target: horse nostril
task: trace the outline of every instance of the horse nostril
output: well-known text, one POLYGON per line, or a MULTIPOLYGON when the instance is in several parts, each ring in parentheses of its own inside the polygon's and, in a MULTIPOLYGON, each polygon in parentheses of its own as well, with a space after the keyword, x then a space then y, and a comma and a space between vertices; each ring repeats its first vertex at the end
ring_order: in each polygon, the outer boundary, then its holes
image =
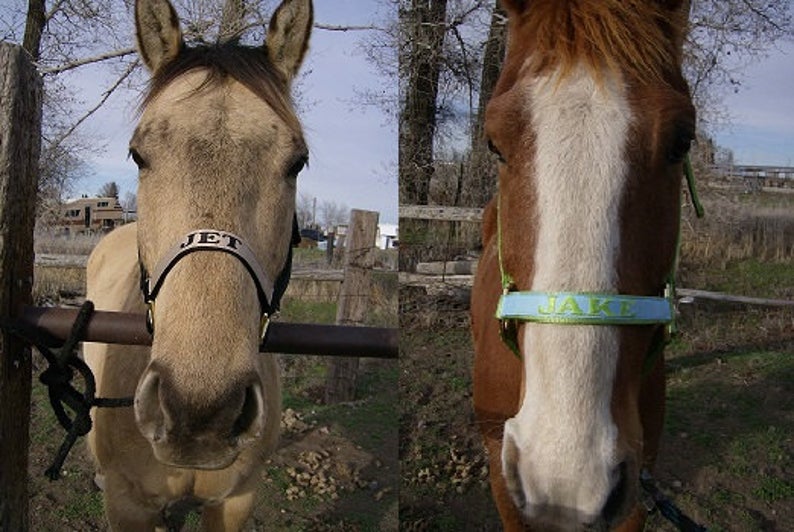
POLYGON ((617 482, 613 488, 602 510, 601 515, 604 520, 608 523, 612 523, 620 514, 625 504, 628 494, 628 465, 625 461, 616 466, 617 482))
POLYGON ((156 371, 149 370, 142 379, 135 394, 134 409, 135 418, 141 432, 144 437, 153 442, 159 441, 164 437, 165 425, 165 415, 161 406, 159 394, 160 388, 160 376, 156 371))
POLYGON ((232 427, 232 435, 235 439, 241 436, 258 437, 260 431, 262 426, 261 419, 264 407, 264 402, 260 385, 256 383, 247 387, 245 391, 245 396, 241 410, 232 427))

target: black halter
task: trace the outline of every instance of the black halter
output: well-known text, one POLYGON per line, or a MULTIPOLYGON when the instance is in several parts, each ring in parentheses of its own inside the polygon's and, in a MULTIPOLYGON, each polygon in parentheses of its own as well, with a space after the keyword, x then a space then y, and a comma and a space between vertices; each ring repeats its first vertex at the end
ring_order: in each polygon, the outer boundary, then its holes
POLYGON ((155 267, 154 273, 151 277, 139 259, 141 275, 140 287, 145 301, 148 306, 147 315, 147 327, 151 335, 154 333, 154 321, 153 310, 156 297, 167 275, 179 260, 194 252, 201 251, 213 251, 227 253, 237 258, 245 267, 251 276, 256 286, 262 318, 262 336, 264 336, 268 319, 279 311, 281 299, 287 288, 290 279, 293 253, 292 248, 297 246, 301 239, 296 215, 293 219, 293 232, 288 248, 286 260, 276 279, 272 281, 261 267, 251 248, 237 235, 224 231, 209 229, 194 230, 186 235, 181 242, 171 248, 155 267))

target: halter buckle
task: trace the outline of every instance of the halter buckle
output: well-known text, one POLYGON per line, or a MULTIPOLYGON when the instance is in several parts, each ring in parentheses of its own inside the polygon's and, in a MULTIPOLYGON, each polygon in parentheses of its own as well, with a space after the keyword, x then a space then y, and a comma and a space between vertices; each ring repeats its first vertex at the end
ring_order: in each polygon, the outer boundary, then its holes
POLYGON ((260 321, 260 344, 264 342, 267 334, 271 321, 275 320, 280 316, 280 312, 276 310, 270 314, 264 312, 260 321))
POLYGON ((146 324, 147 330, 151 336, 154 334, 154 316, 155 304, 154 300, 145 301, 147 305, 146 316, 146 324))

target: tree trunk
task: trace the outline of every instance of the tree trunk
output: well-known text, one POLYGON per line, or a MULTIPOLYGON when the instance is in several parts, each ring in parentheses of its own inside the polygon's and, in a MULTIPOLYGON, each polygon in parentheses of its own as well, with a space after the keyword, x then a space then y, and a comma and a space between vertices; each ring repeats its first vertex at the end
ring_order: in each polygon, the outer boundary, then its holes
MULTIPOLYGON (((30 304, 33 278, 33 233, 41 133, 41 80, 28 54, 19 46, 0 42, 0 320, 5 321, 20 314, 23 305, 30 304)), ((0 530, 27 531, 29 527, 27 481, 31 379, 31 350, 18 338, 3 330, 0 334, 0 451, 0 530)))
POLYGON ((23 40, 23 47, 32 57, 34 61, 38 61, 40 57, 41 37, 46 23, 45 12, 45 4, 44 0, 29 0, 25 29, 23 40))
POLYGON ((410 0, 410 6, 400 4, 399 17, 401 28, 400 57, 400 79, 405 81, 401 83, 400 90, 401 107, 398 127, 399 131, 398 163, 400 204, 427 204, 430 179, 433 173, 433 148, 436 126, 436 104, 446 28, 445 24, 447 0, 410 0))
MULTIPOLYGON (((347 233, 347 244, 345 250, 344 278, 338 301, 336 323, 340 325, 362 325, 369 310, 369 296, 371 292, 371 273, 374 263, 373 249, 378 226, 378 212, 355 210, 351 211, 350 223, 347 233)), ((329 360, 325 394, 326 405, 353 400, 355 396, 355 391, 359 362, 358 357, 334 357, 329 360)))
POLYGON ((506 36, 506 14, 497 1, 492 14, 488 40, 485 47, 483 61, 477 116, 472 128, 471 137, 471 152, 468 171, 463 174, 464 181, 462 185, 460 205, 471 207, 484 207, 496 190, 497 178, 497 168, 493 155, 489 153, 484 135, 485 110, 490 99, 499 76, 505 52, 506 36))
MULTIPOLYGON (((430 181, 434 172, 434 161, 433 150, 436 127, 436 106, 444 43, 447 0, 405 0, 400 2, 399 13, 401 36, 399 45, 400 79, 400 112, 398 128, 398 163, 399 201, 401 205, 427 204, 430 181)), ((407 219, 400 219, 400 237, 399 270, 409 271, 420 257, 423 247, 422 237, 426 232, 426 222, 407 219)))

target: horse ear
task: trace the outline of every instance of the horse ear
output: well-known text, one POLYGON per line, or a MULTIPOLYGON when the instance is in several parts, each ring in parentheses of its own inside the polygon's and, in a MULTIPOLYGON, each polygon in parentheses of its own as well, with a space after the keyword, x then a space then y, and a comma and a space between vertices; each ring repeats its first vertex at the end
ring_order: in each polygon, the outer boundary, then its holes
POLYGON ((176 58, 183 46, 183 41, 178 18, 175 10, 168 0, 136 0, 135 7, 136 39, 139 54, 144 63, 151 72, 155 72, 163 66, 176 58))
POLYGON ((307 49, 313 21, 313 6, 311 0, 284 0, 275 12, 271 18, 265 45, 268 54, 273 64, 282 71, 288 80, 292 80, 297 73, 301 65, 307 49))

